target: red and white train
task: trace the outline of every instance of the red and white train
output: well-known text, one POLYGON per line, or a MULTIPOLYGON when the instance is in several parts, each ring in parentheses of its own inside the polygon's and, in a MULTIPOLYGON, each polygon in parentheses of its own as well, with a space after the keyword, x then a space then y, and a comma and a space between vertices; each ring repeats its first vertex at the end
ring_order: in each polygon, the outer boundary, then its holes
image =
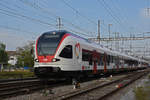
POLYGON ((139 59, 119 52, 110 50, 111 49, 106 48, 99 44, 90 41, 86 39, 66 31, 50 31, 52 32, 47 32, 41 35, 37 40, 35 46, 35 61, 34 65, 35 69, 34 71, 37 76, 41 78, 73 78, 91 75, 98 75, 108 73, 113 73, 125 71, 131 71, 139 69, 143 69, 147 67, 148 63, 144 60, 139 59))

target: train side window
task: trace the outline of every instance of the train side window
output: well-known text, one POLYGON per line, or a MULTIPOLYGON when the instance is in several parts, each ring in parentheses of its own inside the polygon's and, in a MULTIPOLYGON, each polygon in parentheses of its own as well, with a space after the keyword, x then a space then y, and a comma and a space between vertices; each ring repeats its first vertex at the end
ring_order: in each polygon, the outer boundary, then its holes
POLYGON ((106 55, 106 58, 107 62, 106 60, 108 66, 110 63, 110 55, 106 55))
POLYGON ((90 54, 89 58, 90 56, 89 61, 89 65, 92 65, 93 60, 92 59, 92 54, 90 54))
POLYGON ((114 56, 111 56, 111 63, 114 63, 114 56))
POLYGON ((86 61, 89 62, 89 65, 92 65, 92 53, 91 52, 84 49, 82 49, 82 61, 86 61))
POLYGON ((90 59, 89 54, 89 53, 82 50, 82 61, 89 61, 89 57, 90 59))
POLYGON ((104 54, 101 54, 100 61, 100 65, 103 66, 104 64, 104 54))
POLYGON ((66 45, 68 46, 65 46, 63 50, 61 52, 59 56, 65 58, 72 58, 73 53, 72 52, 72 46, 70 45, 66 45))
POLYGON ((101 55, 99 54, 100 59, 99 57, 98 61, 98 65, 100 65, 100 63, 101 59, 100 61, 101 55))
POLYGON ((110 63, 112 63, 112 56, 110 54, 110 63))

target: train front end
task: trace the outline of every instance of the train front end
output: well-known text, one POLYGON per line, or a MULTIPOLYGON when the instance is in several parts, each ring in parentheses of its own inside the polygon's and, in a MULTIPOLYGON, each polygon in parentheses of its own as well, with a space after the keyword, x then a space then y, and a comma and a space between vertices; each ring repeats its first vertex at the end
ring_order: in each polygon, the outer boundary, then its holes
POLYGON ((58 78, 63 77, 62 74, 60 66, 61 65, 60 60, 61 59, 58 59, 56 55, 58 50, 61 45, 63 41, 68 35, 65 31, 54 31, 50 32, 47 32, 43 34, 37 39, 35 47, 35 51, 34 68, 34 72, 37 77, 42 78, 58 78))

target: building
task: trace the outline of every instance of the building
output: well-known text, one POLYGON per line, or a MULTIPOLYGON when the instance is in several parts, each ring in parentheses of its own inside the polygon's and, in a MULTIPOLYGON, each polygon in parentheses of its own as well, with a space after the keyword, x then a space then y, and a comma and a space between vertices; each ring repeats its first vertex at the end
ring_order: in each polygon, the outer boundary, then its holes
POLYGON ((8 56, 9 58, 8 63, 14 66, 16 65, 17 61, 17 57, 18 53, 17 55, 16 51, 7 51, 8 56))

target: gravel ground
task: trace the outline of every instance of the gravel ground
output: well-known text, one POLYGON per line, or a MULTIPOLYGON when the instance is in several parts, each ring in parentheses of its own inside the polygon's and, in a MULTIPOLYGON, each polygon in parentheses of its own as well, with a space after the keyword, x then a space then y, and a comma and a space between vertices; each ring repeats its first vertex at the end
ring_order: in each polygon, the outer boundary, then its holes
MULTIPOLYGON (((48 89, 43 90, 30 94, 23 95, 15 97, 4 99, 5 100, 55 100, 52 98, 56 97, 56 96, 64 93, 79 90, 77 89, 73 89, 73 85, 63 85, 65 86, 61 86, 48 89)), ((96 84, 100 82, 103 84, 109 82, 109 81, 117 79, 126 76, 124 75, 120 75, 122 76, 117 76, 105 78, 98 79, 86 82, 80 84, 81 88, 80 86, 81 89, 85 87, 88 87, 90 85, 96 84)), ((116 100, 118 99, 113 99, 116 100)), ((122 100, 124 100, 123 98, 122 100)))

